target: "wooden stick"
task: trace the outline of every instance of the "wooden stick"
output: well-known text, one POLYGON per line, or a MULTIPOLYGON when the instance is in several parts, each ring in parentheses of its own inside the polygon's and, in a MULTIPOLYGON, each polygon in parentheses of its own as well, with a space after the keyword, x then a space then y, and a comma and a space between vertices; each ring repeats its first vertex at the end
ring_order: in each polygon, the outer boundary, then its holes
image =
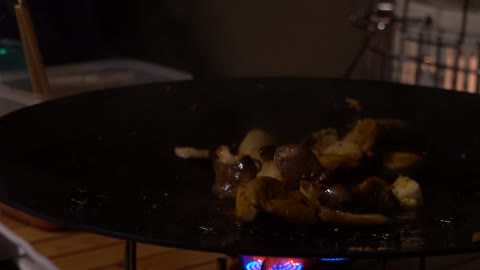
POLYGON ((25 57, 26 59, 29 72, 31 79, 33 93, 47 98, 50 94, 50 87, 43 63, 43 61, 39 50, 38 43, 34 30, 30 12, 27 5, 24 0, 19 0, 15 7, 15 11, 18 23, 19 30, 23 45, 25 57))

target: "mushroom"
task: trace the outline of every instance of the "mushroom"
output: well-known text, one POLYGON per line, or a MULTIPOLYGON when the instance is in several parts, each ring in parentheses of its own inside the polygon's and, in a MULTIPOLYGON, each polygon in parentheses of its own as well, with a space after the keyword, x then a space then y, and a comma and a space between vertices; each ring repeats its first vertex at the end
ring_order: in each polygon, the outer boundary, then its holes
POLYGON ((187 159, 207 159, 210 157, 210 153, 208 149, 199 149, 191 147, 175 147, 174 150, 176 156, 180 158, 187 159))
POLYGON ((215 174, 215 184, 212 190, 220 197, 234 197, 237 191, 237 187, 240 182, 250 180, 256 177, 258 170, 254 161, 250 156, 235 156, 231 154, 230 149, 226 146, 220 146, 215 152, 213 161, 213 165, 215 174))
POLYGON ((249 222, 253 221, 256 217, 259 211, 258 207, 254 205, 255 199, 251 197, 253 196, 247 189, 246 184, 241 183, 237 190, 235 205, 235 215, 237 220, 241 222, 249 222))
POLYGON ((393 152, 386 155, 383 163, 385 168, 390 171, 395 173, 402 174, 409 174, 415 171, 423 163, 423 158, 417 154, 405 152, 393 152))
POLYGON ((378 134, 378 125, 374 119, 367 118, 358 122, 349 133, 347 133, 343 139, 344 141, 348 141, 356 144, 360 147, 362 151, 366 153, 370 153, 374 144, 376 141, 378 134))
POLYGON ((308 199, 304 195, 298 191, 287 191, 283 183, 275 179, 268 177, 259 177, 250 181, 241 183, 238 189, 236 201, 235 214, 238 221, 243 222, 250 222, 254 220, 260 211, 263 211, 270 214, 281 217, 286 220, 294 224, 314 224, 317 220, 315 208, 310 204, 308 199))
POLYGON ((318 159, 323 167, 325 168, 329 175, 333 174, 337 169, 344 168, 350 168, 358 166, 359 162, 363 156, 361 148, 356 144, 352 142, 348 141, 339 141, 334 143, 328 147, 320 154, 319 153, 318 159))
POLYGON ((348 97, 345 98, 345 103, 351 108, 359 112, 363 110, 363 108, 360 102, 356 99, 348 97))
POLYGON ((314 183, 306 181, 300 181, 300 191, 309 199, 312 204, 318 208, 322 205, 333 208, 338 209, 344 209, 348 207, 352 200, 352 192, 345 185, 341 184, 337 184, 329 187, 318 183, 314 183))
POLYGON ((266 145, 264 146, 262 146, 259 151, 259 155, 262 162, 269 161, 273 160, 274 158, 275 153, 277 145, 266 145))
POLYGON ((421 206, 423 203, 423 199, 422 192, 420 186, 414 179, 404 176, 399 176, 393 184, 392 187, 392 191, 395 196, 403 207, 410 208, 415 208, 421 206))
POLYGON ((388 218, 380 214, 369 213, 367 214, 359 214, 343 211, 326 206, 324 204, 330 200, 330 204, 340 204, 349 201, 351 198, 351 194, 346 187, 340 186, 333 188, 329 188, 317 183, 313 183, 305 181, 300 182, 300 189, 302 193, 318 211, 318 217, 320 221, 327 223, 359 225, 381 225, 388 222, 388 218))
POLYGON ((241 143, 238 149, 238 154, 242 156, 244 155, 248 155, 254 159, 261 160, 260 153, 260 148, 267 145, 273 145, 275 142, 275 138, 265 131, 261 129, 256 128, 249 131, 241 143))
POLYGON ((324 191, 320 197, 320 203, 324 205, 332 207, 336 209, 343 209, 347 207, 351 203, 352 199, 352 191, 343 184, 336 184, 330 187, 325 187, 324 191))
POLYGON ((238 221, 245 222, 253 221, 259 210, 265 209, 266 205, 266 202, 276 197, 285 193, 285 189, 284 184, 276 179, 269 177, 258 177, 249 181, 241 182, 238 188, 237 192, 235 210, 235 214, 238 221))
POLYGON ((389 220, 386 216, 379 214, 370 213, 366 214, 358 214, 347 212, 333 210, 329 208, 322 207, 318 214, 319 219, 323 222, 328 223, 338 224, 361 225, 366 225, 375 226, 387 224, 389 220))
POLYGON ((319 199, 322 194, 324 191, 324 186, 321 184, 308 181, 300 181, 300 191, 318 210, 320 207, 319 199))
POLYGON ((292 191, 285 195, 281 195, 266 202, 264 208, 265 212, 277 216, 281 217, 291 223, 296 224, 312 224, 316 223, 317 219, 316 211, 312 204, 310 204, 308 199, 299 191, 292 191))
POLYGON ((359 184, 355 186, 353 190, 354 198, 357 206, 357 210, 359 210, 363 212, 368 211, 373 211, 383 213, 387 213, 392 211, 397 205, 397 201, 392 191, 388 182, 380 178, 376 177, 370 177, 365 180, 359 184))
POLYGON ((312 150, 317 157, 321 155, 326 148, 338 141, 338 135, 336 130, 332 128, 325 128, 327 129, 322 129, 315 132, 311 134, 311 140, 313 144, 313 148, 312 150))
POLYGON ((325 179, 324 169, 314 154, 310 151, 300 145, 290 144, 277 147, 274 157, 274 160, 281 173, 283 180, 288 187, 294 188, 298 188, 300 180, 321 181, 325 179))
POLYGON ((276 162, 272 160, 268 161, 267 161, 262 164, 261 169, 257 174, 256 176, 259 177, 266 176, 274 178, 279 180, 283 180, 283 178, 278 167, 277 166, 276 162))

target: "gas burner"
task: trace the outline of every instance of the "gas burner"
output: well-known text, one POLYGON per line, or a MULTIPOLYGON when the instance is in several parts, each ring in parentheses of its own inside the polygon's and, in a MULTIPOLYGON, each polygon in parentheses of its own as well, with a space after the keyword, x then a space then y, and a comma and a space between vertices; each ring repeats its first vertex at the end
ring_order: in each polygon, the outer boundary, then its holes
POLYGON ((241 256, 242 265, 244 266, 245 270, 302 270, 304 267, 304 260, 302 259, 288 258, 266 257, 245 256, 241 256))
POLYGON ((323 262, 337 263, 341 263, 350 261, 350 259, 348 258, 319 258, 321 259, 317 259, 315 260, 319 260, 323 262))
POLYGON ((299 270, 318 269, 322 269, 326 266, 332 269, 339 267, 342 267, 351 260, 347 258, 316 258, 312 259, 296 258, 267 257, 251 256, 240 256, 240 260, 242 265, 245 270, 299 270))

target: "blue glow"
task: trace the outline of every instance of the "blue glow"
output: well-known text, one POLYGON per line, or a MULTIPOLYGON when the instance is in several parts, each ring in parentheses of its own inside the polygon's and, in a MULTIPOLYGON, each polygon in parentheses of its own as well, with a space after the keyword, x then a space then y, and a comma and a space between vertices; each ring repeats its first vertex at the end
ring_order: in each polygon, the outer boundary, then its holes
POLYGON ((9 51, 5 48, 0 48, 0 55, 6 55, 8 52, 9 51))
MULTIPOLYGON (((274 263, 272 267, 270 264, 270 268, 267 269, 269 270, 302 270, 303 266, 301 263, 296 262, 292 260, 288 261, 286 261, 274 263)), ((248 270, 261 270, 262 266, 265 261, 261 260, 253 260, 245 264, 245 269, 248 270)))
POLYGON ((252 261, 245 265, 246 270, 261 270, 262 262, 260 261, 255 260, 253 261, 252 261))
POLYGON ((297 263, 296 264, 288 262, 283 264, 278 265, 274 265, 271 269, 272 270, 300 270, 302 269, 302 265, 297 263))
POLYGON ((320 261, 327 262, 344 262, 350 260, 347 258, 321 258, 320 261))

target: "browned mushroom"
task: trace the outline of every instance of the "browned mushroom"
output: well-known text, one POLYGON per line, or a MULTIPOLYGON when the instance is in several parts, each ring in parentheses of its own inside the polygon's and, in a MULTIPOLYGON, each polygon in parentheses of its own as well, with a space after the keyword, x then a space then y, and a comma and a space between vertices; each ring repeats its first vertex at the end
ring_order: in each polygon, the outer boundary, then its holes
POLYGON ((363 152, 368 153, 371 151, 373 146, 376 141, 378 134, 378 125, 374 119, 367 118, 358 122, 349 133, 347 133, 343 139, 345 141, 349 141, 356 144, 361 148, 363 152))
POLYGON ((237 191, 237 187, 240 182, 250 180, 256 177, 258 170, 253 160, 250 156, 245 156, 241 157, 232 155, 228 147, 224 146, 220 146, 215 152, 213 161, 213 165, 215 174, 215 184, 212 190, 220 197, 235 197, 237 191))
POLYGON ((388 170, 394 173, 398 174, 402 174, 404 175, 413 173, 417 169, 418 169, 423 161, 423 158, 417 154, 405 152, 393 152, 387 154, 384 159, 384 167, 388 170))
POLYGON ((343 168, 350 168, 358 166, 360 161, 363 157, 363 153, 360 147, 356 144, 352 142, 346 141, 339 141, 334 143, 325 149, 318 155, 318 159, 329 175, 334 174, 338 169, 343 168))
POLYGON ((352 192, 349 188, 342 184, 337 184, 332 186, 328 186, 317 183, 314 183, 306 181, 302 181, 300 184, 300 190, 311 202, 315 206, 319 208, 321 205, 333 208, 342 210, 348 208, 352 201, 352 192))
POLYGON ((265 209, 267 201, 279 196, 286 192, 284 184, 279 180, 269 177, 258 177, 249 181, 241 182, 238 188, 237 192, 235 210, 235 214, 238 221, 245 222, 253 221, 259 210, 265 209))
POLYGON ((273 215, 281 217, 291 223, 296 224, 313 224, 317 222, 317 218, 316 211, 312 204, 310 204, 308 199, 304 195, 298 191, 292 191, 287 194, 282 195, 267 201, 264 207, 265 212, 269 213, 273 215))
POLYGON ((350 192, 344 187, 339 187, 337 191, 333 194, 323 185, 316 183, 312 183, 305 181, 301 181, 301 191, 310 202, 314 208, 318 209, 318 216, 320 221, 327 223, 345 224, 354 225, 381 225, 388 222, 388 218, 380 214, 374 214, 370 213, 366 214, 357 214, 330 208, 321 203, 322 197, 326 202, 326 199, 333 200, 333 202, 342 203, 340 202, 350 200, 350 192))
POLYGON ((322 129, 315 132, 311 134, 311 138, 310 139, 312 145, 312 150, 314 154, 318 157, 323 153, 323 151, 331 145, 338 141, 338 135, 336 130, 331 128, 325 128, 327 129, 322 129))
POLYGON ((357 210, 363 212, 367 211, 371 211, 383 213, 389 213, 399 205, 393 193, 389 183, 381 178, 375 177, 369 177, 361 183, 355 186, 353 190, 357 207, 356 206, 357 210))
MULTIPOLYGON (((261 129, 256 128, 249 131, 240 144, 236 154, 232 154, 227 146, 221 145, 214 151, 189 147, 175 147, 175 153, 180 158, 212 158, 215 175, 214 192, 220 197, 235 197, 235 216, 239 222, 252 222, 262 212, 277 216, 291 223, 298 224, 311 224, 319 222, 340 224, 376 226, 388 223, 387 215, 402 208, 412 208, 420 206, 423 202, 419 184, 413 179, 399 175, 411 172, 422 163, 422 158, 414 153, 398 152, 386 154, 372 151, 380 151, 385 144, 373 149, 380 131, 385 135, 386 127, 396 127, 400 123, 379 121, 368 118, 358 121, 350 131, 340 137, 336 129, 328 128, 321 129, 310 134, 297 144, 279 145, 272 135, 261 129), (372 175, 381 175, 390 180, 390 176, 399 177, 393 184, 372 175)), ((356 101, 347 100, 353 107, 357 106, 356 101)))
POLYGON ((174 150, 176 156, 180 158, 187 159, 207 159, 210 157, 210 153, 208 149, 199 149, 191 147, 175 147, 174 150))
POLYGON ((301 181, 300 184, 300 192, 310 201, 312 205, 318 209, 320 208, 320 206, 319 199, 322 194, 324 191, 324 186, 321 184, 308 181, 301 181))
POLYGON ((319 219, 323 222, 328 223, 338 224, 359 225, 364 225, 375 226, 387 224, 389 220, 386 216, 379 214, 370 213, 366 214, 357 214, 353 213, 334 210, 330 209, 331 208, 322 207, 318 214, 319 219))

